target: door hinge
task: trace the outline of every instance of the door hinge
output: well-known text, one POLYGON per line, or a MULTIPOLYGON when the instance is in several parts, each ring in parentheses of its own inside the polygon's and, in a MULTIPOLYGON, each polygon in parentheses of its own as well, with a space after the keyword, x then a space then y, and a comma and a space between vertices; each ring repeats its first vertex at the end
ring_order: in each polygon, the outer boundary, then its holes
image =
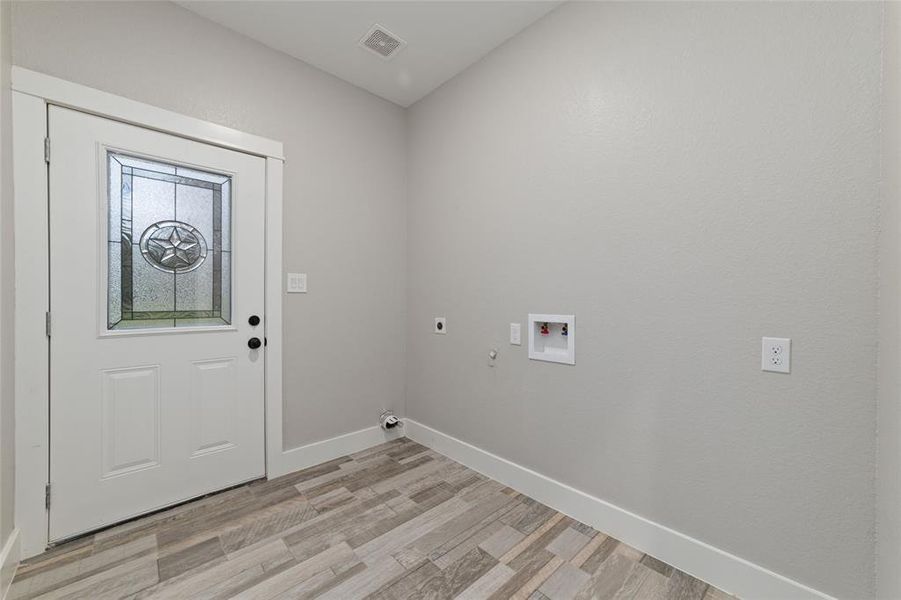
POLYGON ((44 154, 45 162, 49 164, 50 162, 50 138, 45 136, 44 143, 44 154))
POLYGON ((48 338, 51 337, 51 313, 52 312, 48 311, 45 314, 45 323, 46 335, 48 338))
POLYGON ((49 511, 51 504, 51 484, 47 483, 45 487, 45 508, 49 511))

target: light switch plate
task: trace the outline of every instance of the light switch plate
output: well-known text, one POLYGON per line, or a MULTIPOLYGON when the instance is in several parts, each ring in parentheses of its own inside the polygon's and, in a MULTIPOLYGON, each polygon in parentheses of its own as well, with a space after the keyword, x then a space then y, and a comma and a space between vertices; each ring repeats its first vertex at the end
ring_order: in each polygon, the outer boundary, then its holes
POLYGON ((510 345, 521 345, 521 323, 510 323, 510 345))
POLYGON ((765 371, 783 373, 790 373, 791 367, 791 339, 787 338, 775 338, 763 337, 762 342, 761 370, 765 371))
POLYGON ((287 293, 307 293, 307 275, 304 273, 287 273, 287 293))

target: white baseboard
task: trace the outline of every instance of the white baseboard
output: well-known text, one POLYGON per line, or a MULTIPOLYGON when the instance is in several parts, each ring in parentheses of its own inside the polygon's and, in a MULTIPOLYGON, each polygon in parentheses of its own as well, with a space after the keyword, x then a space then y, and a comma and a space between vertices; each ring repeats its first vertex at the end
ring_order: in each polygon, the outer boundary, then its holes
POLYGON ((284 451, 275 463, 268 465, 267 475, 270 479, 323 463, 333 459, 360 451, 403 436, 401 427, 389 432, 382 430, 378 425, 335 437, 284 451))
POLYGON ((8 592, 19 563, 20 554, 19 529, 14 529, 7 540, 0 554, 0 599, 6 598, 8 592))
POLYGON ((777 600, 830 599, 827 595, 750 562, 609 503, 410 419, 404 419, 404 431, 407 437, 555 509, 618 539, 679 569, 743 599, 777 600))

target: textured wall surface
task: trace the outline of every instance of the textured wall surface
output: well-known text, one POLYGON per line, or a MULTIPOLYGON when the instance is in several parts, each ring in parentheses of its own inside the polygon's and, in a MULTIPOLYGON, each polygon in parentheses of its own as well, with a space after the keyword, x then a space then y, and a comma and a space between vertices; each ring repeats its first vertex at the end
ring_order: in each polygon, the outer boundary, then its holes
POLYGON ((405 161, 404 114, 400 108, 285 55, 276 52, 172 4, 159 2, 16 2, 13 9, 13 58, 15 64, 178 112, 285 142, 285 184, 284 269, 308 273, 310 293, 284 297, 285 447, 290 448, 374 425, 382 408, 402 410, 404 389, 405 266, 405 161))
POLYGON ((874 3, 575 3, 565 5, 411 108, 409 118, 408 341, 407 414, 416 420, 827 593, 856 599, 874 593, 877 235, 879 194, 881 5, 874 3), (526 348, 507 344, 509 322, 524 322, 528 312, 576 313, 578 343, 575 367, 528 361, 526 348), (760 336, 793 338, 793 373, 785 375, 760 372, 760 336), (432 316, 448 317, 448 335, 431 335, 432 316), (487 367, 487 351, 501 349, 496 368, 487 367))
POLYGON ((11 57, 10 32, 11 28, 10 5, 0 1, 0 341, 0 433, 0 548, 2 548, 14 527, 14 412, 14 320, 14 266, 12 148, 10 80, 11 57))
POLYGON ((898 349, 901 338, 901 233, 901 116, 901 4, 887 1, 885 8, 883 66, 883 155, 882 159, 883 189, 881 206, 879 316, 878 420, 879 460, 878 464, 877 545, 878 597, 886 599, 901 598, 901 516, 901 373, 901 354, 898 349))

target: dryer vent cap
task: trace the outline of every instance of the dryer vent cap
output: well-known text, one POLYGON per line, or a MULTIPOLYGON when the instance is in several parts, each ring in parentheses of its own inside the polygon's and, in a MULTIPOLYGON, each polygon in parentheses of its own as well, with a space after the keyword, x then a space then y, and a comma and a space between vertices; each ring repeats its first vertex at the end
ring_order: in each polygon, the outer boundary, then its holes
POLYGON ((359 42, 360 46, 378 55, 384 59, 391 59, 406 46, 406 42, 401 39, 380 25, 376 24, 363 36, 359 42))

